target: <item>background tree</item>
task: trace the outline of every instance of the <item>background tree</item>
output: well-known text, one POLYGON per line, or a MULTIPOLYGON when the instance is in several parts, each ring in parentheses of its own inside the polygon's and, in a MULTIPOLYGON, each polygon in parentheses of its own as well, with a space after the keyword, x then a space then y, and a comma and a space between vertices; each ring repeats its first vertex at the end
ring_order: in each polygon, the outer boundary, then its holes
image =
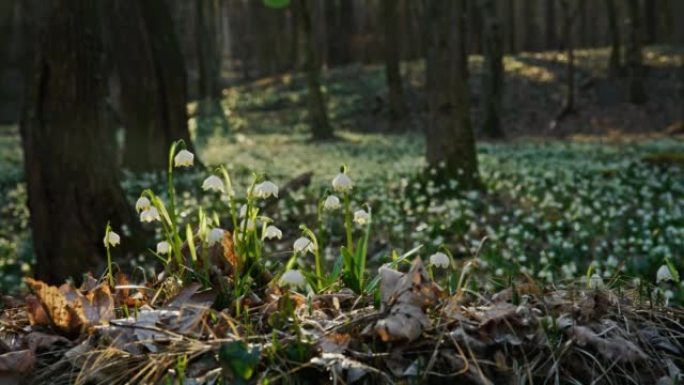
POLYGON ((631 103, 638 104, 646 103, 647 98, 642 79, 644 71, 642 61, 642 24, 640 19, 639 6, 638 0, 627 0, 628 15, 627 26, 628 36, 626 50, 626 60, 629 84, 628 85, 628 98, 631 103))
POLYGON ((501 125, 501 110, 504 72, 503 63, 502 40, 495 0, 480 0, 481 13, 483 16, 484 36, 483 43, 484 65, 483 81, 484 105, 484 111, 483 132, 492 137, 497 138, 503 136, 503 131, 501 125))
POLYGON ((621 72, 622 65, 621 64, 621 42, 620 31, 618 21, 619 17, 617 8, 614 0, 605 0, 610 40, 609 73, 610 76, 618 76, 621 72))
POLYGON ((305 41, 306 49, 306 71, 308 95, 309 117, 312 133, 313 140, 325 140, 333 138, 334 134, 332 127, 329 123, 327 113, 325 98, 322 91, 321 79, 321 58, 316 41, 316 36, 312 17, 314 1, 310 0, 299 0, 301 9, 303 37, 305 41))
POLYGON ((221 126, 223 133, 228 133, 228 124, 221 103, 222 96, 221 73, 222 54, 221 50, 222 46, 221 32, 222 0, 195 0, 196 31, 195 35, 196 41, 198 70, 199 74, 198 91, 197 97, 198 101, 197 119, 198 137, 205 138, 212 133, 214 127, 221 126))
POLYGON ((573 40, 572 29, 580 9, 582 9, 576 4, 572 4, 572 0, 560 0, 562 11, 563 23, 562 27, 563 33, 563 37, 567 59, 566 66, 566 88, 564 102, 562 107, 555 120, 556 122, 575 112, 575 74, 574 51, 574 44, 573 40))
POLYGON ((428 120, 426 130, 427 161, 430 166, 440 169, 439 178, 455 178, 466 188, 476 187, 479 181, 474 136, 471 123, 469 93, 467 80, 468 74, 465 34, 467 30, 465 20, 466 11, 465 0, 444 1, 440 0, 429 0, 427 4, 430 23, 426 26, 428 41, 426 63, 428 110, 428 120), (445 167, 439 167, 442 162, 445 167))
POLYGON ((130 2, 123 0, 109 0, 103 3, 108 5, 108 17, 102 19, 112 23, 108 36, 109 56, 115 64, 120 84, 120 111, 121 119, 126 129, 123 160, 123 166, 134 171, 166 170, 168 160, 168 150, 172 142, 182 138, 190 148, 192 147, 187 124, 187 96, 186 71, 183 58, 166 2, 162 0, 149 0, 137 2, 130 2))
POLYGON ((115 229, 131 218, 131 211, 125 199, 120 185, 114 152, 113 130, 109 127, 105 109, 106 79, 103 63, 103 44, 99 21, 98 3, 88 0, 55 0, 45 5, 49 9, 44 28, 39 36, 30 78, 24 114, 20 125, 28 194, 28 203, 31 213, 31 227, 37 260, 35 273, 38 278, 56 283, 70 277, 78 278, 88 270, 96 271, 102 260, 104 231, 107 221, 111 219, 115 229))
POLYGON ((391 120, 399 120, 405 113, 406 107, 404 103, 402 81, 400 71, 400 56, 398 20, 398 2, 395 0, 382 0, 382 8, 384 29, 385 67, 385 72, 388 91, 389 107, 389 112, 391 120))
POLYGON ((557 47, 557 39, 556 4, 556 0, 544 0, 544 13, 545 25, 544 29, 545 35, 545 48, 549 50, 556 49, 557 47))

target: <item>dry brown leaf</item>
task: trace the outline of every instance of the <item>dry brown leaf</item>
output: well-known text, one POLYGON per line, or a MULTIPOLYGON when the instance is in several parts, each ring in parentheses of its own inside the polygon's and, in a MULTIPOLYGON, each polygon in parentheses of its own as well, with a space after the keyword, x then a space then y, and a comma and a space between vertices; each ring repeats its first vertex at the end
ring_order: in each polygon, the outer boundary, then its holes
POLYGON ((33 325, 50 325, 50 321, 49 317, 45 311, 37 297, 34 295, 28 295, 25 300, 26 300, 27 312, 30 324, 33 325))
POLYGON ((35 363, 35 356, 30 349, 21 350, 7 353, 0 355, 0 374, 7 373, 28 373, 33 367, 35 363))
POLYGON ((317 343, 317 347, 321 352, 326 353, 343 353, 347 348, 351 340, 351 335, 344 333, 334 333, 332 334, 323 336, 317 343))
POLYGON ((380 268, 381 280, 381 296, 384 309, 389 309, 389 315, 377 322, 375 326, 375 331, 384 342, 395 341, 406 341, 411 342, 421 336, 423 330, 431 325, 430 321, 423 309, 436 303, 441 293, 441 289, 430 278, 421 260, 417 257, 408 273, 404 274, 386 267, 380 268))
POLYGON ((223 251, 223 255, 225 259, 231 267, 231 272, 237 269, 239 259, 235 252, 234 246, 234 242, 232 234, 228 231, 224 231, 224 236, 222 242, 223 251))
POLYGON ((90 326, 98 324, 113 319, 115 316, 115 310, 114 300, 112 296, 108 285, 103 284, 88 292, 85 296, 81 295, 78 298, 82 306, 86 322, 90 326))
POLYGON ((27 346, 32 352, 43 351, 51 349, 54 345, 59 344, 69 345, 70 341, 62 336, 34 331, 24 337, 27 346))
MULTIPOLYGON (((80 334, 86 321, 82 308, 79 301, 74 304, 70 304, 61 290, 53 286, 48 285, 43 282, 26 277, 26 283, 35 295, 48 318, 50 325, 54 327, 59 332, 69 336, 74 336, 80 334)), ((40 319, 42 315, 34 314, 30 317, 35 320, 40 319)))

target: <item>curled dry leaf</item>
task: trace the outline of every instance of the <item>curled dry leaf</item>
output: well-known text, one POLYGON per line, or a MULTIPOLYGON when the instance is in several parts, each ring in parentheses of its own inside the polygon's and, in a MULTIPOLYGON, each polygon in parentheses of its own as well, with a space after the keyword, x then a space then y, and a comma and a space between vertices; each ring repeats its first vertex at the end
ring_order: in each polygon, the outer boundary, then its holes
POLYGON ((375 331, 383 341, 414 341, 422 334, 423 330, 431 325, 430 321, 423 309, 435 304, 441 293, 440 288, 430 278, 421 260, 417 258, 413 263, 409 272, 405 274, 384 266, 380 269, 381 281, 381 295, 383 309, 389 312, 387 316, 377 322, 375 326, 375 331))
POLYGON ((35 295, 27 297, 27 310, 32 324, 50 325, 63 335, 74 337, 81 333, 84 327, 92 326, 114 318, 114 302, 108 285, 98 285, 84 295, 70 285, 65 284, 58 288, 27 277, 26 283, 35 295))
POLYGON ((42 321, 47 317, 49 324, 62 334, 70 336, 76 336, 80 333, 85 323, 85 316, 79 302, 72 305, 58 288, 30 278, 26 278, 26 283, 35 295, 45 315, 43 315, 33 306, 29 307, 29 311, 36 310, 36 313, 31 315, 31 320, 42 321))

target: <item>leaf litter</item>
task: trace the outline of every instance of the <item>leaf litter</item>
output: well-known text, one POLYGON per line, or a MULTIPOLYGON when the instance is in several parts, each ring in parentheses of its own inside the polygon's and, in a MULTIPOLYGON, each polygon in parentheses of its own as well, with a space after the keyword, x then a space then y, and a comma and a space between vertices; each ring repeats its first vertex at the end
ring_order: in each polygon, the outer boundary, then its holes
POLYGON ((451 294, 437 285, 420 259, 416 259, 406 273, 384 266, 379 269, 380 282, 379 295, 358 296, 346 289, 306 295, 288 291, 273 284, 240 300, 251 305, 238 313, 234 307, 216 307, 218 292, 195 282, 169 289, 167 281, 133 286, 121 275, 115 288, 89 278, 79 289, 67 284, 57 287, 27 278, 31 293, 23 303, 7 302, 0 318, 0 382, 10 384, 33 383, 69 384, 104 383, 268 384, 302 382, 327 384, 418 383, 509 384, 529 383, 552 384, 579 383, 610 384, 633 383, 678 383, 684 362, 684 313, 680 308, 660 307, 632 291, 591 290, 584 287, 544 288, 528 282, 492 294, 463 289, 451 294))

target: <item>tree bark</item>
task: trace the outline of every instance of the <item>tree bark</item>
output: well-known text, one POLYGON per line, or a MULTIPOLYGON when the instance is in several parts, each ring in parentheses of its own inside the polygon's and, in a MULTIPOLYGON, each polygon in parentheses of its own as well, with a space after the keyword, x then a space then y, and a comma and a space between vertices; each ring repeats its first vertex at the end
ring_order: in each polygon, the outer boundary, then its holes
POLYGON ((317 47, 315 35, 313 30, 312 9, 313 4, 312 0, 300 0, 303 34, 306 46, 306 63, 309 115, 313 140, 326 140, 331 139, 335 136, 333 130, 328 120, 325 98, 321 88, 321 60, 317 47))
POLYGON ((516 34, 516 10, 514 0, 506 0, 506 13, 508 17, 508 21, 507 25, 508 31, 508 37, 509 53, 517 53, 516 34))
POLYGON ((168 153, 171 143, 182 138, 191 150, 192 146, 188 130, 186 104, 187 96, 186 73, 182 53, 174 30, 170 13, 164 0, 149 0, 132 2, 124 0, 109 0, 103 3, 107 5, 108 17, 103 19, 111 23, 107 37, 109 48, 109 54, 116 66, 121 91, 120 110, 121 118, 126 130, 124 149, 123 166, 135 172, 166 170, 168 161, 168 153))
POLYGON ((544 6, 545 16, 545 34, 546 38, 545 42, 547 50, 553 50, 558 48, 557 35, 556 8, 556 0, 545 0, 544 6))
POLYGON ((611 46, 609 60, 609 76, 614 77, 620 75, 622 66, 621 63, 621 42, 620 31, 618 21, 618 11, 614 0, 605 0, 609 31, 611 46))
POLYGON ((429 165, 438 171, 437 177, 441 179, 457 179, 464 188, 479 187, 479 180, 474 136, 471 123, 469 98, 467 58, 465 37, 466 29, 465 19, 466 13, 465 0, 444 1, 440 0, 428 0, 428 14, 431 21, 427 27, 428 41, 426 64, 428 104, 428 123, 426 128, 427 160, 429 165))
POLYGON ((101 269, 104 254, 103 239, 106 224, 110 219, 115 230, 132 218, 132 209, 128 206, 121 188, 115 159, 114 132, 108 125, 105 102, 107 84, 103 62, 103 44, 99 19, 99 3, 88 0, 55 0, 45 5, 49 10, 49 15, 39 36, 28 86, 27 98, 20 127, 28 192, 28 203, 31 214, 31 227, 37 259, 35 273, 38 278, 51 283, 58 283, 70 277, 79 279, 82 273, 101 269))
POLYGON ((642 104, 646 102, 647 98, 643 83, 642 45, 642 28, 639 11, 639 4, 638 0, 628 0, 627 4, 629 16, 627 21, 628 25, 628 35, 626 51, 626 55, 629 85, 628 83, 628 98, 631 103, 638 104, 642 104))
POLYGON ((645 34, 644 38, 646 44, 652 44, 657 42, 657 12, 659 5, 657 0, 647 0, 643 2, 644 10, 644 14, 645 34))
POLYGON ((227 134, 229 130, 227 121, 221 105, 222 92, 221 81, 221 69, 222 57, 220 31, 221 0, 195 0, 196 10, 196 40, 198 67, 199 71, 198 98, 197 129, 198 139, 205 140, 214 133, 214 127, 221 127, 220 133, 227 134))
POLYGON ((480 0, 481 14, 483 15, 484 35, 483 45, 484 57, 484 76, 483 80, 485 112, 484 110, 483 132, 490 137, 495 138, 501 138, 504 134, 501 125, 501 110, 503 86, 503 81, 502 40, 495 0, 480 0))
POLYGON ((571 114, 575 113, 575 75, 574 52, 574 43, 572 37, 572 29, 580 8, 579 6, 572 7, 569 0, 560 0, 563 17, 563 37, 567 56, 566 71, 566 90, 564 103, 555 120, 559 121, 571 114))
POLYGON ((395 121, 400 119, 404 116, 406 109, 403 98, 403 92, 402 81, 400 71, 400 55, 399 40, 398 17, 398 4, 396 0, 382 0, 382 8, 384 29, 385 67, 386 80, 388 89, 389 109, 390 119, 395 121))
POLYGON ((538 29, 536 24, 537 22, 536 2, 533 2, 533 0, 523 0, 522 7, 523 15, 525 15, 524 32, 524 50, 529 51, 535 51, 537 48, 537 41, 538 29))

